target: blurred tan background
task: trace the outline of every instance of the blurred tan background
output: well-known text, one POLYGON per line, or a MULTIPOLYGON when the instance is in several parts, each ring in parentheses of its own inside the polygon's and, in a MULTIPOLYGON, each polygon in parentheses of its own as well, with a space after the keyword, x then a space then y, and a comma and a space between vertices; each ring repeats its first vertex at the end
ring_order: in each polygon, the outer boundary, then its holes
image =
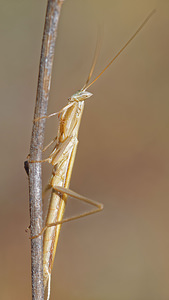
MULTIPOLYGON (((104 211, 100 214, 67 224, 62 227, 52 278, 51 299, 70 300, 82 299, 89 300, 169 300, 169 123, 169 0, 120 0, 116 1, 86 0, 66 0, 63 6, 59 26, 49 107, 49 113, 57 111, 67 103, 67 98, 83 86, 90 68, 95 48, 98 24, 102 24, 104 32, 101 51, 93 78, 97 75, 135 31, 152 9, 156 8, 157 12, 137 37, 104 75, 88 90, 94 94, 86 103, 79 136, 79 146, 71 183, 72 189, 91 198, 104 203, 104 211)), ((29 224, 28 189, 27 177, 23 168, 23 163, 29 151, 29 147, 36 91, 40 50, 47 0, 7 0, 0 3, 0 85, 1 99, 0 122, 1 134, 0 215, 0 283, 1 299, 31 299, 30 248, 30 242, 24 230, 29 224)), ((45 145, 56 135, 57 119, 47 120, 45 145)), ((78 204, 74 199, 70 201, 65 215, 73 215, 80 211, 88 209, 84 204, 78 204)), ((51 172, 50 166, 44 164, 44 186, 51 172)))

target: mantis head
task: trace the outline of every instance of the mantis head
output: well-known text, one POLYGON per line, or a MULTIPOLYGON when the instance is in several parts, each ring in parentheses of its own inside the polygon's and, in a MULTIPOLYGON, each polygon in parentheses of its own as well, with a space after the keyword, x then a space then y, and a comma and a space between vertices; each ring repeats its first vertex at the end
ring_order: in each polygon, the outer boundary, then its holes
POLYGON ((93 94, 85 90, 81 90, 77 92, 69 98, 69 102, 72 102, 77 101, 75 102, 83 101, 88 98, 92 96, 93 94))

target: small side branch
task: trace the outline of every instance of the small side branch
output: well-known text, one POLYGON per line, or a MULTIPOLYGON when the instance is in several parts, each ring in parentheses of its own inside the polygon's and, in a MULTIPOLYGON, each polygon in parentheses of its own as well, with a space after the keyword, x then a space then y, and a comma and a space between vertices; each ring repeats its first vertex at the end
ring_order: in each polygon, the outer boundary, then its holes
MULTIPOLYGON (((48 0, 45 22, 42 44, 40 62, 38 82, 34 118, 35 119, 40 118, 47 114, 47 110, 50 88, 55 45, 59 17, 63 0, 48 0)), ((42 229, 42 184, 41 163, 33 163, 29 165, 29 196, 30 218, 31 237, 37 235, 42 229)), ((44 300, 43 273, 43 237, 39 236, 37 239, 31 240, 31 259, 32 281, 32 300, 44 300)), ((30 160, 38 161, 42 160, 42 152, 44 139, 45 119, 40 119, 39 121, 33 123, 32 134, 30 148, 30 160)))

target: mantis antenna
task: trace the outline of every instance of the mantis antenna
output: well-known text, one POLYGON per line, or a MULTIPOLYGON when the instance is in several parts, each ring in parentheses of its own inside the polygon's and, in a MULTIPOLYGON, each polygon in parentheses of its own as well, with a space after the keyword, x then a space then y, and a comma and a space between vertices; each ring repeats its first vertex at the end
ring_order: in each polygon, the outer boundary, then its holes
POLYGON ((81 90, 85 90, 88 89, 92 84, 93 86, 93 83, 97 81, 97 80, 109 67, 123 51, 131 42, 143 28, 152 16, 156 11, 155 8, 147 17, 144 21, 136 31, 127 42, 118 52, 108 64, 99 74, 89 85, 87 85, 91 76, 93 72, 96 61, 96 57, 95 56, 94 62, 91 69, 89 76, 85 85, 83 89, 81 90))
POLYGON ((87 85, 89 82, 95 68, 96 63, 100 52, 102 37, 102 32, 101 27, 100 25, 98 31, 97 36, 97 40, 94 56, 93 61, 90 72, 87 79, 85 84, 81 90, 82 91, 86 90, 87 86, 87 85))

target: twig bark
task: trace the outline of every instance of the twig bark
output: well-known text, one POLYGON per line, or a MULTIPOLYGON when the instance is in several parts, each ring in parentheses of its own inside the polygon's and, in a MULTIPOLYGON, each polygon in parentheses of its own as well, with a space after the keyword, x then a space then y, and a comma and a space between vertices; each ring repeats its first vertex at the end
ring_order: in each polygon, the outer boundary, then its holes
MULTIPOLYGON (((42 44, 40 61, 38 82, 36 100, 35 106, 34 119, 47 115, 47 110, 51 80, 54 51, 57 32, 58 21, 63 0, 48 0, 45 22, 42 44)), ((29 196, 30 218, 30 222, 31 236, 37 235, 42 229, 42 184, 41 163, 29 163, 29 196)), ((44 300, 43 273, 43 237, 39 236, 38 238, 31 240, 31 259, 32 281, 32 300, 44 300)), ((43 119, 33 123, 32 134, 30 148, 30 161, 38 161, 42 160, 42 153, 44 137, 45 119, 43 119)))

